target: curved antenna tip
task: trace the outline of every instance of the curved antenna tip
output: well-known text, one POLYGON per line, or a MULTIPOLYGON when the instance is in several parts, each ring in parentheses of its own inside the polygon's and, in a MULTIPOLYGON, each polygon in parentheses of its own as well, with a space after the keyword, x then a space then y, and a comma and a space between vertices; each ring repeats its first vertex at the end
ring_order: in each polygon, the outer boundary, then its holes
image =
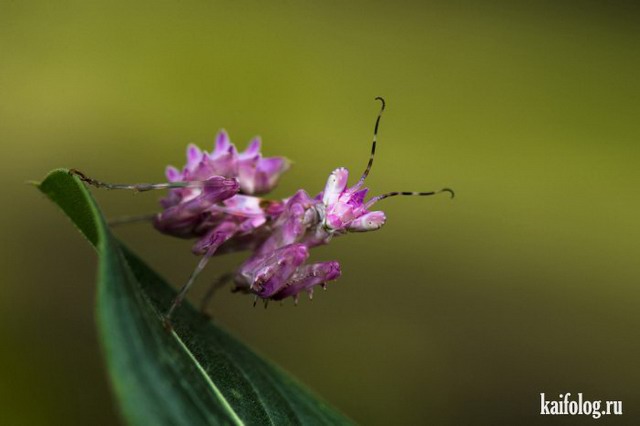
POLYGON ((381 111, 382 110, 383 112, 386 106, 386 102, 385 101, 382 97, 378 96, 377 98, 376 96, 374 100, 378 100, 381 101, 382 105, 381 111))
POLYGON ((440 192, 438 193, 444 192, 448 192, 450 194, 450 198, 453 199, 455 198, 455 193, 452 189, 448 188, 444 188, 437 192, 440 192))

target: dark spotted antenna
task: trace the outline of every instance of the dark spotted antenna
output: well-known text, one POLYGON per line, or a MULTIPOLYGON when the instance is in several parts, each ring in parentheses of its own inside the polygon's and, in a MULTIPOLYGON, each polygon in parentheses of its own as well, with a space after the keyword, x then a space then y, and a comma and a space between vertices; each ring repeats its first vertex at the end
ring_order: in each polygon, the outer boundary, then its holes
POLYGON ((448 188, 443 188, 439 191, 419 192, 391 192, 374 197, 369 200, 365 206, 368 210, 372 205, 381 200, 387 198, 397 196, 430 196, 438 194, 444 192, 449 192, 451 200, 455 197, 455 193, 452 189, 448 188))
POLYGON ((385 109, 386 104, 385 100, 381 97, 376 97, 375 100, 379 100, 381 103, 381 108, 377 117, 375 124, 372 144, 370 157, 366 168, 357 184, 354 186, 353 190, 357 190, 362 186, 370 171, 372 167, 376 151, 377 137, 378 130, 382 115, 385 109))

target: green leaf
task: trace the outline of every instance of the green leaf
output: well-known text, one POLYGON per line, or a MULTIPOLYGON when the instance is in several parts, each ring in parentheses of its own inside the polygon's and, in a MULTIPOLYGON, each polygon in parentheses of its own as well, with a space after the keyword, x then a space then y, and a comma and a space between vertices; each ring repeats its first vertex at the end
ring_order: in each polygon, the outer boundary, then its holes
POLYGON ((99 259, 97 310, 97 321, 109 372, 117 399, 127 422, 134 425, 269 424, 351 424, 350 420, 328 406, 280 369, 257 355, 221 328, 205 318, 188 303, 183 304, 174 317, 174 331, 165 331, 161 317, 175 296, 175 290, 113 236, 92 196, 82 183, 65 169, 58 169, 51 172, 39 186, 40 190, 59 206, 97 250, 99 259))

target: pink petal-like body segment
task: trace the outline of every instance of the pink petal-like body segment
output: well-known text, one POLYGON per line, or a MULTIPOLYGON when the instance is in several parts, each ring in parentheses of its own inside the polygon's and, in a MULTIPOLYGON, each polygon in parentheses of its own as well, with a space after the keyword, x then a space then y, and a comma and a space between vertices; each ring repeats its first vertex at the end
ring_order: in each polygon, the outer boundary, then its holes
POLYGON ((251 255, 238 269, 234 276, 236 291, 253 294, 262 299, 281 300, 288 297, 298 298, 300 292, 312 293, 315 287, 337 279, 341 273, 339 262, 332 261, 307 264, 310 248, 330 242, 332 238, 350 232, 365 232, 379 229, 386 221, 382 211, 369 211, 365 200, 368 190, 362 187, 362 180, 349 189, 348 184, 349 172, 344 168, 338 168, 331 173, 323 191, 312 199, 303 189, 283 200, 270 200, 257 196, 270 192, 277 184, 280 177, 289 167, 289 161, 283 157, 263 158, 260 152, 261 141, 256 136, 244 151, 239 153, 224 129, 216 135, 214 151, 209 154, 191 143, 187 149, 187 161, 182 170, 170 166, 165 170, 168 182, 197 182, 201 184, 171 189, 161 203, 164 210, 155 217, 154 226, 161 232, 181 238, 197 238, 192 250, 194 254, 207 257, 238 250, 251 250, 251 255))
MULTIPOLYGON (((223 179, 227 186, 214 196, 211 189, 195 187, 171 189, 167 197, 160 201, 165 210, 157 216, 154 225, 160 232, 183 238, 201 238, 223 223, 228 222, 237 226, 237 231, 234 235, 253 232, 267 221, 268 212, 259 206, 261 200, 253 195, 270 192, 276 185, 281 175, 289 168, 290 162, 282 157, 263 158, 260 152, 260 138, 254 138, 244 152, 238 152, 225 130, 221 130, 216 137, 213 153, 207 153, 191 143, 187 148, 186 164, 181 171, 171 165, 166 168, 166 176, 169 182, 179 182, 208 181, 212 179, 223 179)), ((197 242, 193 252, 200 253, 202 248, 197 242)), ((245 249, 246 242, 242 242, 237 249, 245 249)))

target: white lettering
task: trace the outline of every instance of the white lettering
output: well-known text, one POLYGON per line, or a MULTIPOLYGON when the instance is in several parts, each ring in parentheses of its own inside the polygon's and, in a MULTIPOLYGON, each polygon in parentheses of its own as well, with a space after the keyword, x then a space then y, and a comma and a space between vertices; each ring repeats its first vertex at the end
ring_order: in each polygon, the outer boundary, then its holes
POLYGON ((540 414, 542 415, 546 415, 550 414, 549 409, 549 401, 545 401, 545 393, 540 393, 540 397, 541 401, 540 400, 541 408, 540 414))
POLYGON ((540 393, 540 415, 589 415, 594 419, 598 419, 604 415, 608 415, 612 414, 619 415, 623 415, 622 401, 617 401, 585 400, 582 393, 577 393, 577 396, 572 398, 572 393, 568 393, 558 394, 558 400, 546 400, 546 393, 540 393), (606 409, 601 410, 601 406, 606 406, 606 409))

